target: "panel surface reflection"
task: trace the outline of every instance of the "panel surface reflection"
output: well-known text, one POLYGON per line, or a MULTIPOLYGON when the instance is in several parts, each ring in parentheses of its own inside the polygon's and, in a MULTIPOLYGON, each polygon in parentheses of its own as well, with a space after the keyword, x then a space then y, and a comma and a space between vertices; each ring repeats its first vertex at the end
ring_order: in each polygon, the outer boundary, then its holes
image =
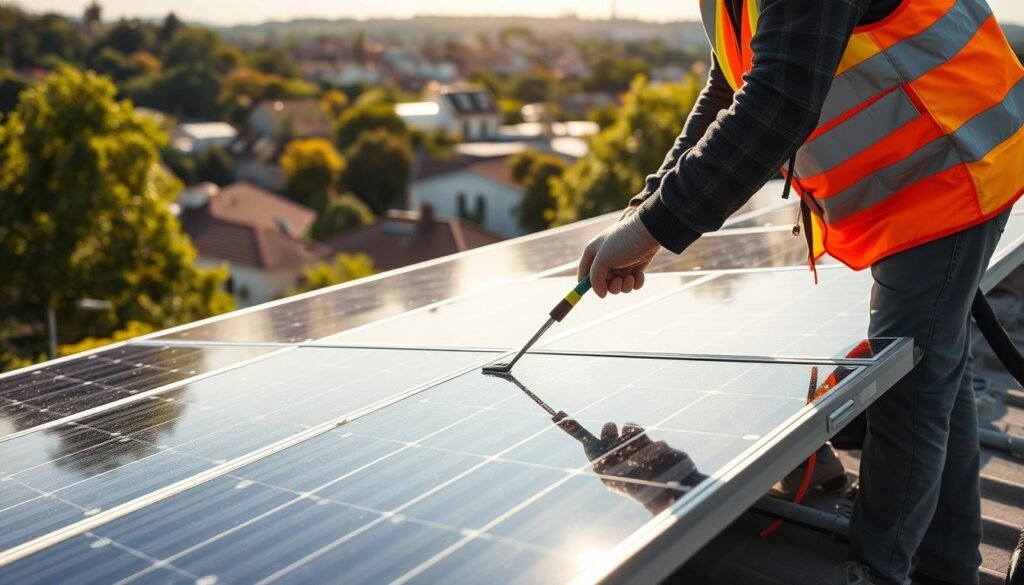
POLYGON ((802 270, 756 273, 726 274, 711 281, 669 296, 624 315, 601 323, 561 340, 540 341, 542 347, 574 350, 667 352, 730 355, 797 356, 816 358, 839 357, 866 335, 869 316, 869 300, 872 281, 870 273, 836 269, 819 270, 819 285, 814 285, 810 274, 802 270))
POLYGON ((269 352, 267 348, 239 347, 217 347, 197 348, 126 345, 97 352, 81 358, 61 362, 0 378, 0 437, 156 388, 215 370, 269 352))
POLYGON ((740 457, 803 411, 810 395, 831 390, 861 373, 859 369, 821 365, 729 363, 544 355, 528 355, 517 368, 515 380, 486 376, 475 370, 199 486, 0 569, 0 580, 35 581, 77 574, 77 565, 89 566, 104 559, 124 582, 147 582, 172 576, 221 582, 415 582, 563 582, 590 565, 668 506, 679 503, 711 474, 740 463, 740 457), (133 559, 146 557, 159 562, 140 567, 133 559), (110 562, 111 545, 115 546, 120 553, 110 562))
POLYGON ((220 463, 253 452, 314 426, 387 400, 485 359, 488 353, 302 348, 282 352, 260 361, 50 429, 28 433, 0 443, 0 493, 0 523, 6 528, 0 540, 1 550, 214 467, 220 463))
MULTIPOLYGON (((548 317, 547 312, 577 284, 574 277, 559 277, 514 282, 431 308, 369 325, 325 339, 326 343, 391 345, 396 346, 516 348, 522 345, 548 317)), ((557 328, 551 330, 552 335, 582 326, 650 300, 661 294, 670 292, 692 281, 694 277, 674 276, 652 276, 641 290, 629 295, 614 295, 600 302, 594 294, 587 294, 557 328)))

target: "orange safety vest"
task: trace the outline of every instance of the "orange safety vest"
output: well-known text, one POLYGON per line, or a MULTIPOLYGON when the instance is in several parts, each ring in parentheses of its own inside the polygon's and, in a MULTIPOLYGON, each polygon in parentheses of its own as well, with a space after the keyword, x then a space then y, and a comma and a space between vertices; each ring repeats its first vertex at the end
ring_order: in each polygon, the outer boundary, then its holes
MULTIPOLYGON (((1024 192, 1024 71, 984 0, 904 0, 890 16, 879 22, 856 28, 838 68, 817 127, 797 153, 792 184, 814 214, 812 256, 826 252, 854 269, 864 269, 879 259, 981 223, 1010 207, 1024 192)), ((724 0, 701 0, 702 20, 719 64, 734 90, 742 90, 745 75, 757 59, 751 47, 760 14, 760 0, 743 0, 738 26, 733 26, 724 0)))

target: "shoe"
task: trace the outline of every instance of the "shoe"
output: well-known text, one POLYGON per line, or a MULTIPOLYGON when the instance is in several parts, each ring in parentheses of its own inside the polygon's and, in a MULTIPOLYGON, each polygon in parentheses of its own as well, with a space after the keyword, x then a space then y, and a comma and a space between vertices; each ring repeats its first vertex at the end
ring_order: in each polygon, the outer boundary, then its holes
MULTIPOLYGON (((817 455, 809 489, 819 488, 829 492, 840 492, 848 486, 848 478, 845 469, 836 452, 830 445, 826 444, 817 451, 817 455)), ((803 481, 806 469, 806 462, 796 468, 773 487, 772 493, 784 499, 791 500, 795 495, 803 481)))
POLYGON ((877 585, 876 581, 872 581, 868 572, 860 563, 851 561, 842 564, 828 576, 822 580, 818 581, 816 585, 877 585))

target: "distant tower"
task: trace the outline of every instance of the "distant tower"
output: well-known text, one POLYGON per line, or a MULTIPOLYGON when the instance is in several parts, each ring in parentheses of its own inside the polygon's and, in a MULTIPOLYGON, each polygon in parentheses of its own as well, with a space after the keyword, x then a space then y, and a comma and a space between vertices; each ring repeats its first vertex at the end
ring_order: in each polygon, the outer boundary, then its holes
POLYGON ((617 0, 611 0, 610 12, 609 29, 609 35, 612 40, 616 40, 617 18, 617 0))

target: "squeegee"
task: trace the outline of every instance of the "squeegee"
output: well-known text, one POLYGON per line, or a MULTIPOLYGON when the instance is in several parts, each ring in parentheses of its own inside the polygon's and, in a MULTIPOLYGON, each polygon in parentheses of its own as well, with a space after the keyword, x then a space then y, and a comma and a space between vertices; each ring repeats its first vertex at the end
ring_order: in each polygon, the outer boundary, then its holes
POLYGON ((579 301, 585 293, 591 289, 591 282, 589 275, 581 280, 550 312, 548 320, 522 347, 509 362, 488 365, 483 368, 484 373, 500 375, 510 375, 512 368, 530 348, 534 345, 555 322, 560 322, 572 309, 579 301))

